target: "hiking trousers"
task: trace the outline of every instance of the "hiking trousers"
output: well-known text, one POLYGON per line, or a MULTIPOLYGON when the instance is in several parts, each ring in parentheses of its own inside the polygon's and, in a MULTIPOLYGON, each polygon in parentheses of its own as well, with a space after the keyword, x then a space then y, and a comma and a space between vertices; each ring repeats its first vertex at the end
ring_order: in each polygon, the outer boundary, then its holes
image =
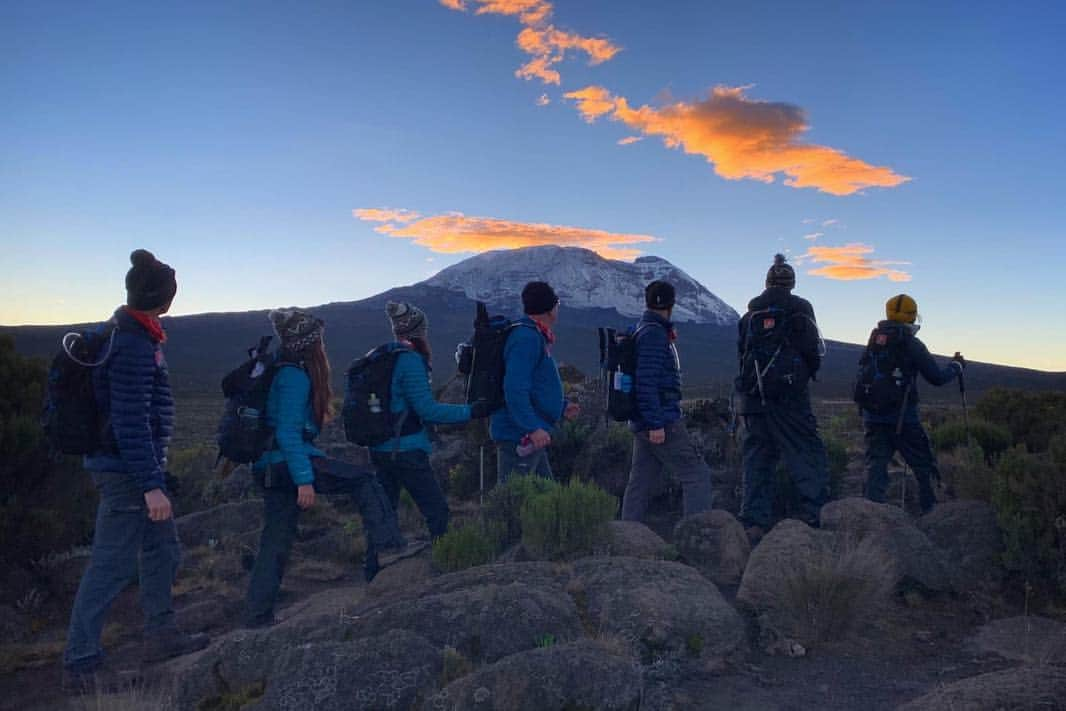
POLYGON ((739 519, 747 526, 758 526, 767 530, 772 522, 775 487, 775 471, 779 460, 783 458, 797 492, 801 509, 799 518, 810 525, 819 526, 821 508, 828 499, 828 463, 824 445, 818 433, 817 422, 807 399, 768 403, 763 412, 744 415, 746 433, 742 447, 744 467, 742 503, 739 519))
MULTIPOLYGON (((297 534, 300 509, 297 503, 297 487, 293 484, 286 465, 281 463, 255 473, 263 489, 264 509, 264 524, 246 598, 246 622, 254 624, 272 619, 277 596, 291 549, 297 534)), ((367 544, 364 567, 368 580, 379 571, 378 552, 381 548, 404 545, 405 541, 400 531, 395 512, 374 472, 339 460, 325 457, 313 457, 311 461, 314 472, 313 486, 317 494, 348 494, 357 505, 363 521, 367 544)))
POLYGON ((867 422, 865 426, 864 438, 866 446, 865 461, 866 476, 864 494, 869 500, 884 504, 889 480, 887 468, 895 452, 899 451, 905 462, 914 472, 918 485, 920 507, 924 514, 937 504, 932 482, 941 478, 926 432, 919 422, 904 422, 899 435, 896 434, 896 425, 867 422))
POLYGON ((520 457, 517 453, 518 442, 501 441, 496 443, 497 459, 497 485, 504 485, 511 476, 521 476, 534 475, 549 479, 554 479, 548 456, 548 449, 544 448, 536 451, 525 457, 520 457))
POLYGON ((431 536, 435 540, 447 531, 450 513, 448 503, 430 464, 428 453, 421 449, 391 452, 383 451, 372 451, 371 455, 377 474, 394 511, 398 509, 401 488, 406 489, 424 517, 431 536))
POLYGON ((174 614, 172 604, 171 589, 181 556, 180 546, 173 518, 160 522, 150 521, 139 476, 117 472, 91 472, 100 497, 89 565, 82 577, 73 605, 63 662, 69 669, 92 669, 102 662, 101 635, 106 614, 116 598, 130 583, 139 578, 140 605, 144 615, 145 638, 173 625, 174 614))
POLYGON ((683 496, 683 516, 688 516, 710 510, 713 498, 710 468, 696 450, 682 420, 678 420, 665 426, 665 441, 657 446, 648 440, 648 431, 635 432, 631 468, 622 504, 622 520, 641 521, 644 517, 651 494, 663 475, 664 467, 669 468, 681 483, 683 496))

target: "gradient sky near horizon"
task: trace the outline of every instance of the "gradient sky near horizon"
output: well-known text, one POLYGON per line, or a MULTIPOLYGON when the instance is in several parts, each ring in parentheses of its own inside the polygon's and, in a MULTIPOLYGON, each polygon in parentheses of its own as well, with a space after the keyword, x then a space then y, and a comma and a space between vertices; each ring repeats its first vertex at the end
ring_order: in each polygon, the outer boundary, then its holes
POLYGON ((122 299, 128 252, 145 246, 177 269, 180 288, 173 314, 351 301, 419 280, 480 250, 531 244, 574 244, 620 259, 653 253, 674 262, 740 311, 761 286, 774 251, 785 251, 798 266, 797 292, 813 302, 826 337, 862 343, 891 295, 903 290, 917 297, 924 320, 922 338, 936 352, 963 351, 970 359, 1066 371, 1066 200, 1063 68, 1066 4, 953 2, 929 3, 632 2, 625 0, 417 0, 293 3, 9 2, 0 5, 0 93, 4 98, 0 119, 0 324, 69 323, 104 319, 122 299))

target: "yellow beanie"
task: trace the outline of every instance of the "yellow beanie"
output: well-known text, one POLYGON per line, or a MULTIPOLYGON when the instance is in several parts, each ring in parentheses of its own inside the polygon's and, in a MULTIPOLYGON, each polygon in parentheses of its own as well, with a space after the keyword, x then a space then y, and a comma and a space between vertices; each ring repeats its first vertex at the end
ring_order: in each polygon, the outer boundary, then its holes
POLYGON ((915 322, 918 315, 918 310, 916 301, 910 296, 906 294, 900 294, 889 299, 886 303, 886 315, 888 320, 903 323, 911 324, 915 322))

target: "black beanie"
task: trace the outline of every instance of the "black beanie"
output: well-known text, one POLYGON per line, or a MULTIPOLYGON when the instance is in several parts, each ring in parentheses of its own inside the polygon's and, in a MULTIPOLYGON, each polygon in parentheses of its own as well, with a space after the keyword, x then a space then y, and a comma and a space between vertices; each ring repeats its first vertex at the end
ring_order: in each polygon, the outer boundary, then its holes
POLYGON ((176 294, 177 288, 175 272, 170 266, 160 261, 148 250, 138 249, 131 253, 130 258, 132 266, 126 275, 125 282, 127 293, 127 305, 136 310, 145 311, 160 308, 170 303, 176 294))
POLYGON ((521 293, 524 312, 529 315, 537 315, 549 312, 559 303, 559 299, 550 285, 541 281, 534 281, 526 284, 521 293))
POLYGON ((774 287, 781 287, 790 290, 794 288, 796 279, 794 269, 786 262, 786 258, 781 254, 776 254, 772 265, 767 273, 765 285, 767 288, 774 287))
POLYGON ((669 283, 665 281, 657 280, 649 283, 645 290, 645 302, 648 309, 664 310, 672 308, 675 303, 675 288, 669 283))

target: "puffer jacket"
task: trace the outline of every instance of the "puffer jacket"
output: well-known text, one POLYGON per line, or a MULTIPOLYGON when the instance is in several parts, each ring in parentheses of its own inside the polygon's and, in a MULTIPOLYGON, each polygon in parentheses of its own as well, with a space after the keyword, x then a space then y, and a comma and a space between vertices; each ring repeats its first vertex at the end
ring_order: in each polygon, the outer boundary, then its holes
POLYGON ((636 361, 635 378, 637 417, 629 423, 633 432, 661 429, 681 419, 681 378, 679 358, 672 340, 673 323, 651 311, 646 311, 633 331, 636 335, 636 361))
POLYGON ((293 483, 297 486, 314 483, 314 474, 311 462, 311 457, 321 457, 325 454, 312 444, 320 431, 313 418, 311 402, 312 389, 310 376, 302 367, 292 364, 280 366, 274 377, 268 396, 266 418, 268 424, 274 431, 275 448, 265 452, 252 468, 256 471, 263 471, 268 465, 285 463, 293 483))
POLYGON ((112 319, 117 329, 106 362, 94 369, 92 377, 95 397, 101 420, 107 424, 105 442, 101 450, 85 457, 84 465, 87 470, 125 473, 137 476, 144 492, 165 488, 168 447, 173 433, 175 408, 170 386, 168 369, 161 344, 122 306, 115 313, 112 319))

